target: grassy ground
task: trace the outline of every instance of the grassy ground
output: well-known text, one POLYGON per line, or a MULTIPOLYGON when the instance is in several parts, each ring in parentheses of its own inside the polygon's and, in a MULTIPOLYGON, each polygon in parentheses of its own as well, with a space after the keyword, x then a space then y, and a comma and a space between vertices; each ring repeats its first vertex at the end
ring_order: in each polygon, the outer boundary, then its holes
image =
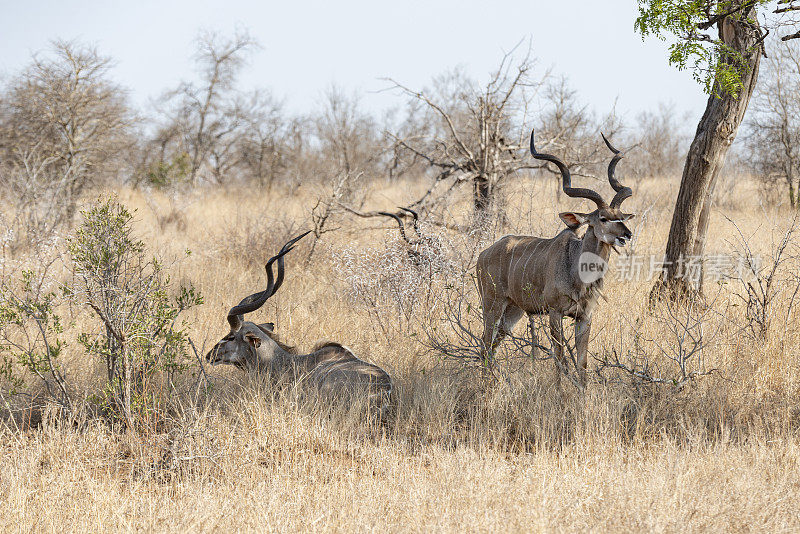
MULTIPOLYGON (((308 350, 319 339, 336 340, 390 371, 399 386, 395 410, 386 426, 377 428, 353 414, 320 415, 318 410, 226 368, 209 368, 214 389, 196 405, 179 395, 164 431, 134 435, 116 434, 95 420, 71 428, 47 418, 35 429, 7 425, 0 435, 0 530, 41 531, 69 530, 482 531, 667 531, 686 530, 797 531, 800 526, 800 408, 800 356, 796 313, 790 306, 797 264, 790 261, 780 273, 767 339, 751 336, 738 282, 705 281, 711 307, 702 317, 704 349, 689 361, 689 370, 712 372, 677 389, 669 385, 646 385, 615 369, 593 372, 585 395, 566 382, 554 387, 552 361, 529 362, 509 345, 496 382, 486 383, 475 370, 426 349, 431 334, 458 343, 447 322, 453 298, 472 305, 463 324, 480 336, 478 304, 468 277, 476 252, 505 232, 553 235, 562 228, 555 212, 581 206, 556 196, 553 183, 520 183, 506 190, 507 226, 478 237, 433 227, 427 230, 442 239, 451 270, 413 292, 391 292, 407 273, 389 273, 383 288, 370 284, 377 268, 408 269, 404 263, 381 264, 397 243, 392 223, 337 215, 308 262, 309 242, 288 257, 286 283, 256 318, 275 322, 281 337, 308 350)), ((226 334, 226 309, 264 285, 262 264, 291 233, 308 226, 309 211, 321 191, 305 186, 263 197, 248 190, 210 191, 178 198, 172 214, 165 197, 124 190, 117 193, 122 203, 137 210, 137 231, 159 257, 179 258, 188 247, 193 254, 171 267, 175 282, 193 282, 205 296, 206 304, 190 313, 191 335, 202 351, 226 334)), ((628 365, 648 363, 654 376, 671 379, 681 375, 667 356, 690 345, 692 312, 646 305, 651 282, 644 275, 633 280, 609 279, 594 324, 590 351, 600 360, 615 354, 628 365)), ((731 255, 738 227, 765 264, 793 217, 785 208, 759 203, 759 190, 747 180, 726 180, 712 220, 707 254, 731 255)), ((663 254, 676 187, 654 179, 637 184, 625 207, 636 214, 634 252, 647 259, 663 254)), ((64 356, 77 396, 92 391, 103 377, 100 365, 73 348, 64 356)), ((387 209, 412 199, 425 184, 373 185, 365 207, 387 209)), ((468 219, 468 198, 456 198, 445 212, 450 221, 468 219)))

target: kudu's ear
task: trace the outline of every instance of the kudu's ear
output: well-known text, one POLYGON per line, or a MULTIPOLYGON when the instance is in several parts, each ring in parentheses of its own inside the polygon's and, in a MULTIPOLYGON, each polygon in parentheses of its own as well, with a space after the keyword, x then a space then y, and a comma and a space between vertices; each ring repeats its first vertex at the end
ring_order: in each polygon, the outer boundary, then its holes
POLYGON ((247 341, 252 347, 256 348, 260 347, 262 340, 257 336, 253 334, 248 332, 244 336, 247 341))
POLYGON ((270 322, 266 322, 268 323, 257 324, 256 326, 268 335, 272 335, 274 332, 274 323, 270 322))
POLYGON ((635 214, 622 214, 622 220, 625 221, 633 219, 635 216, 635 214))
POLYGON ((587 223, 588 221, 586 214, 583 214, 575 212, 563 212, 558 215, 564 223, 571 229, 577 229, 582 225, 587 223))

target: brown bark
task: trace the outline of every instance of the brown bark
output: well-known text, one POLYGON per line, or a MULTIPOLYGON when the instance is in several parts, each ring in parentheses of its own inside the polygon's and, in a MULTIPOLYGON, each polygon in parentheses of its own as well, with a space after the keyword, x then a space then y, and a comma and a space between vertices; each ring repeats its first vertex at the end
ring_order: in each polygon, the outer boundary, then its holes
MULTIPOLYGON (((698 229, 692 251, 692 256, 697 257, 701 257, 704 251, 711 210, 713 203, 714 192, 716 185, 716 180, 717 176, 715 175, 712 179, 707 192, 700 214, 698 222, 698 229)), ((703 279, 705 271, 701 262, 697 290, 702 293, 703 287, 703 279)), ((716 175, 720 170, 718 167, 716 175)))
MULTIPOLYGON (((720 32, 727 45, 742 55, 745 63, 741 76, 742 85, 738 95, 734 96, 718 87, 708 100, 705 112, 699 124, 686 160, 666 247, 664 272, 651 290, 651 299, 665 295, 671 298, 692 298, 699 296, 701 283, 696 286, 688 279, 684 278, 682 266, 692 256, 702 256, 704 247, 715 181, 724 163, 725 157, 741 123, 756 84, 761 53, 759 41, 760 31, 756 17, 755 7, 749 7, 744 10, 741 19, 727 18, 719 23, 725 30, 720 32)), ((731 58, 722 58, 722 61, 736 61, 731 58)))
POLYGON ((131 408, 132 383, 133 379, 132 374, 132 367, 129 354, 127 348, 126 343, 123 342, 121 347, 124 365, 124 391, 123 408, 128 432, 132 432, 135 430, 131 408))
POLYGON ((474 186, 473 199, 474 209, 476 213, 485 213, 489 210, 492 198, 492 189, 490 181, 486 175, 478 175, 473 180, 473 188, 474 186))

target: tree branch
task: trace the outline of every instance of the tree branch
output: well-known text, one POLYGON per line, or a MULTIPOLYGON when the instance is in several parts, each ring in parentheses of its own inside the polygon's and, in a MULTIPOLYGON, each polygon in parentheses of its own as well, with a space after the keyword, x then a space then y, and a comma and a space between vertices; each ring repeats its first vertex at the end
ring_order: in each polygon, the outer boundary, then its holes
POLYGON ((446 121, 449 130, 453 138, 456 142, 464 155, 470 160, 474 160, 474 156, 470 150, 461 139, 457 132, 450 116, 438 105, 432 101, 422 93, 413 91, 392 79, 387 80, 394 83, 396 87, 408 94, 424 102, 442 116, 442 118, 446 121))
POLYGON ((781 41, 787 41, 795 39, 800 38, 800 31, 781 37, 781 41))
POLYGON ((756 2, 756 0, 752 0, 742 4, 728 11, 721 14, 717 15, 706 21, 702 23, 697 24, 698 29, 705 30, 709 29, 710 27, 726 18, 727 17, 739 11, 741 11, 753 6, 756 2))

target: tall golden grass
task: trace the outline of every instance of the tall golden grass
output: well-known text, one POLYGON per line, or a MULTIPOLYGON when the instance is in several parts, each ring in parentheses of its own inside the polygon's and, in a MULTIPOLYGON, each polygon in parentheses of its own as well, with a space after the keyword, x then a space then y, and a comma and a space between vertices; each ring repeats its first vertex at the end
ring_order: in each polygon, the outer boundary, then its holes
MULTIPOLYGON (((564 381, 556 388, 552 361, 530 362, 520 355, 500 363, 497 380, 487 380, 478 370, 428 350, 426 340, 433 330, 447 336, 442 296, 463 286, 439 281, 432 297, 417 304, 412 318, 400 318, 392 306, 370 307, 352 296, 341 251, 385 250, 397 236, 393 221, 358 219, 341 214, 335 223, 341 229, 324 235, 308 263, 308 243, 287 257, 287 282, 257 316, 274 322, 283 339, 307 349, 320 339, 340 340, 361 357, 387 368, 398 385, 393 413, 383 426, 344 410, 331 414, 229 368, 206 368, 214 386, 199 404, 178 395, 161 432, 121 434, 90 418, 72 427, 47 414, 33 429, 7 422, 0 434, 0 531, 121 530, 172 531, 667 531, 690 530, 795 531, 800 529, 800 351, 796 311, 788 313, 792 286, 782 280, 766 340, 744 334, 745 315, 736 281, 705 281, 710 310, 704 328, 703 371, 715 370, 680 387, 647 384, 615 369, 593 372, 585 394, 564 381)), ((166 199, 156 195, 147 203, 140 191, 117 190, 118 200, 137 211, 137 232, 160 258, 180 258, 188 247, 193 253, 172 268, 174 280, 194 283, 206 297, 205 305, 190 312, 191 335, 202 351, 226 334, 226 309, 265 284, 261 263, 293 232, 306 226, 318 193, 311 185, 262 197, 250 190, 209 190, 186 196, 180 216, 169 217, 166 199)), ((661 354, 681 344, 673 320, 646 304, 652 280, 620 281, 611 276, 595 316, 590 352, 599 359, 609 354, 646 360, 660 377, 675 377, 675 366, 661 354)), ((767 259, 794 217, 788 209, 763 202, 754 182, 746 179, 726 181, 712 220, 707 254, 731 254, 737 224, 757 254, 767 259)), ((436 227, 427 229, 445 239, 460 265, 469 267, 471 254, 504 233, 553 235, 562 229, 555 213, 580 206, 556 194, 556 183, 522 181, 505 190, 507 225, 478 239, 436 227)), ((639 217, 633 221, 636 253, 645 257, 662 255, 677 185, 663 180, 643 180, 625 206, 639 217)), ((101 365, 72 348, 64 363, 77 392, 90 393, 100 381, 101 365)), ((372 184, 367 206, 384 209, 409 202, 425 183, 372 184)), ((446 215, 453 220, 469 220, 469 199, 465 196, 452 201, 446 215)), ((477 299, 466 277, 462 298, 475 306, 477 299)), ((479 314, 471 313, 464 322, 480 336, 479 314)))

